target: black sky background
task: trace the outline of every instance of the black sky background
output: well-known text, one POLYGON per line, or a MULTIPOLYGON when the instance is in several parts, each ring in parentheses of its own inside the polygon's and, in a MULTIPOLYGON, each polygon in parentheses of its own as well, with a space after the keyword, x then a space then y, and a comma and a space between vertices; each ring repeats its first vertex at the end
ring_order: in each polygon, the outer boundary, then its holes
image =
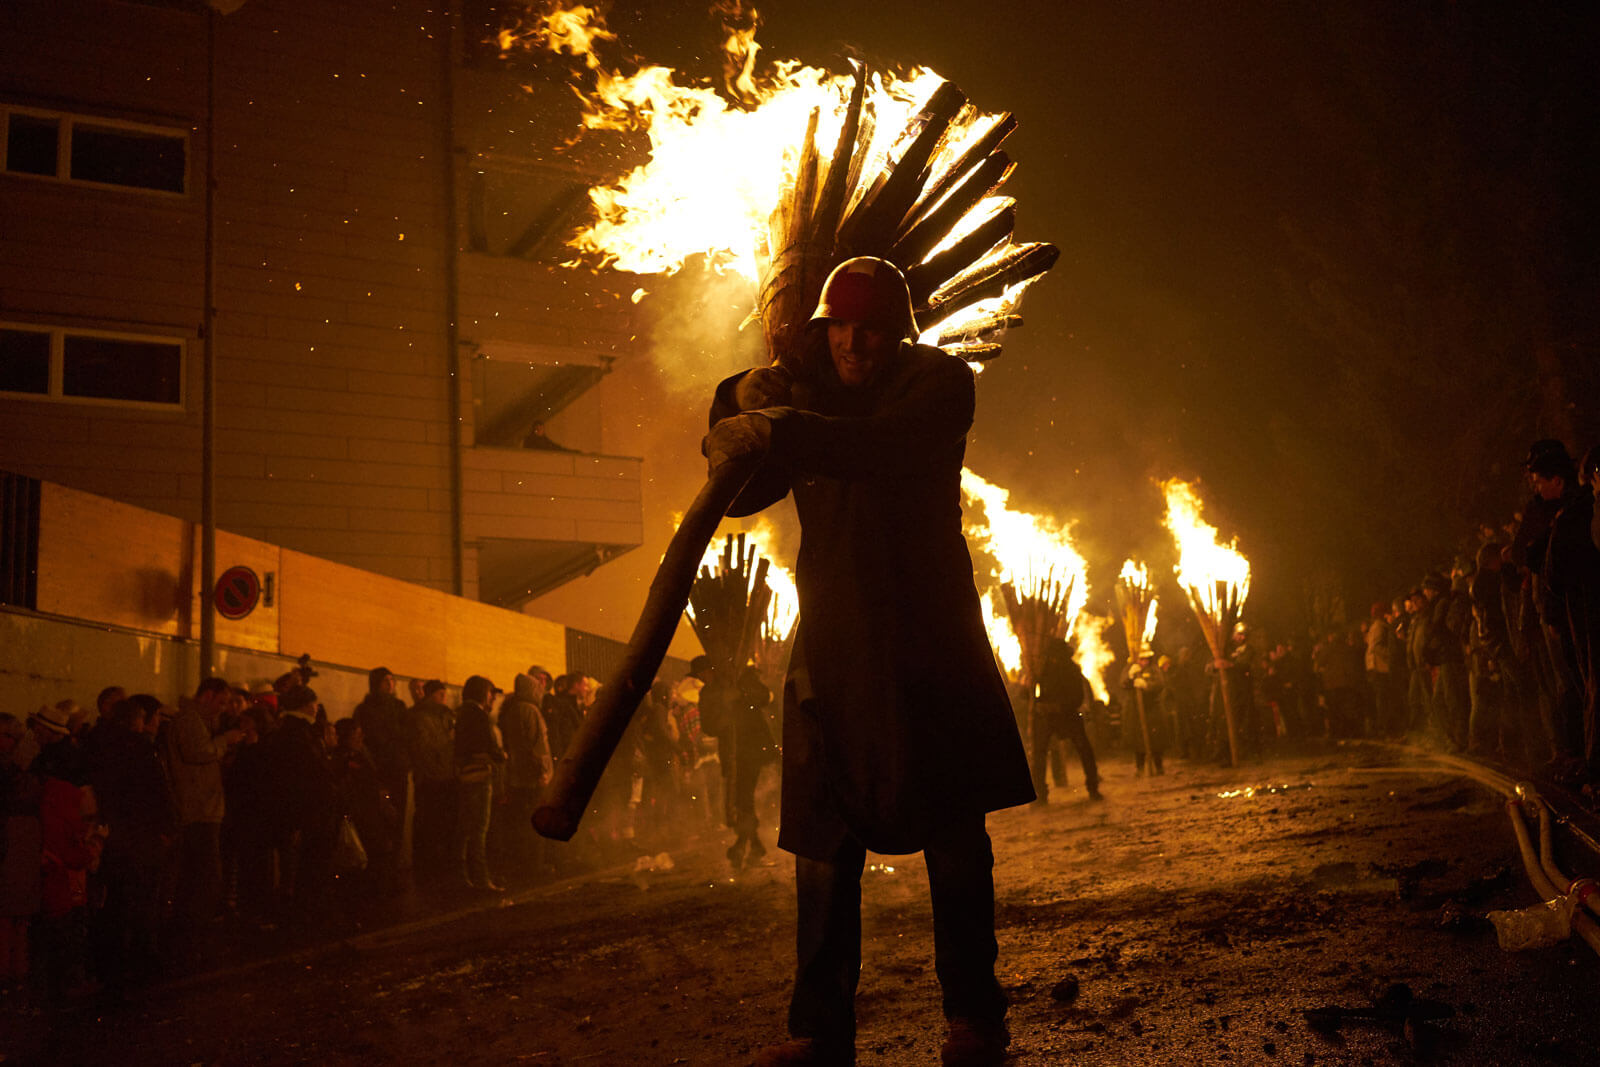
MULTIPOLYGON (((1313 594, 1345 596, 1354 614, 1447 563, 1482 519, 1505 523, 1526 494, 1518 466, 1530 440, 1557 435, 1579 450, 1596 441, 1596 258, 1594 62, 1600 19, 1587 5, 1339 3, 846 3, 779 0, 761 7, 763 55, 839 67, 843 54, 936 68, 985 110, 1013 110, 1021 121, 1007 148, 1020 165, 1006 188, 1020 203, 1018 238, 1056 242, 1062 261, 1025 299, 1025 323, 982 379, 968 465, 1013 491, 1016 505, 1079 520, 1078 537, 1104 590, 1124 556, 1169 557, 1155 477, 1199 477, 1213 519, 1254 561, 1256 618, 1275 626, 1304 625, 1313 594)), ((633 51, 687 71, 715 71, 715 31, 702 3, 616 4, 609 21, 633 51)))

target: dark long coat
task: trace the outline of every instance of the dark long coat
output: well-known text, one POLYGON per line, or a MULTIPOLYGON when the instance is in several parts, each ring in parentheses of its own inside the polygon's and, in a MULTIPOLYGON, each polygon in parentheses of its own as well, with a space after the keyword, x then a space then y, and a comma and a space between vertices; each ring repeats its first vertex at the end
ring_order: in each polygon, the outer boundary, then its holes
MULTIPOLYGON (((962 360, 934 348, 906 345, 871 386, 846 390, 827 368, 797 382, 793 408, 768 409, 773 425, 771 455, 730 512, 750 515, 793 492, 803 531, 796 576, 801 615, 785 692, 780 847, 803 856, 827 860, 848 835, 881 854, 919 851, 934 830, 956 819, 1029 802, 1034 798, 1028 767, 1006 691, 985 631, 961 521, 960 473, 974 408, 974 374, 962 360)), ((735 376, 719 386, 711 421, 735 413, 735 376)))

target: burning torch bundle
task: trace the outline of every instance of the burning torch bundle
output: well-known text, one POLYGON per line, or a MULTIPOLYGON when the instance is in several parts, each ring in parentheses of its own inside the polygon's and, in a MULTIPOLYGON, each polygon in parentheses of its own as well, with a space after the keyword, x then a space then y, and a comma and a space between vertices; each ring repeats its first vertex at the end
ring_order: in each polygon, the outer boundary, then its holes
MULTIPOLYGON (((1140 670, 1139 661, 1153 633, 1155 619, 1156 595, 1145 566, 1135 563, 1130 559, 1125 562, 1116 584, 1116 596, 1127 643, 1130 674, 1140 670)), ((1137 714, 1146 758, 1142 766, 1154 774, 1162 773, 1154 755, 1150 718, 1153 710, 1147 707, 1145 688, 1135 684, 1134 689, 1137 714)))
POLYGON ((747 546, 745 536, 729 534, 716 564, 703 566, 690 591, 687 615, 706 653, 720 670, 738 670, 749 660, 767 618, 772 592, 767 580, 769 561, 758 555, 753 545, 747 546))
MULTIPOLYGON (((922 341, 937 344, 971 361, 989 360, 1000 353, 1000 335, 1021 320, 1016 314, 1023 289, 1052 266, 1059 254, 1051 244, 1013 244, 1014 201, 994 195, 1013 167, 999 147, 1017 123, 1010 115, 981 117, 958 88, 931 75, 919 79, 917 110, 904 122, 907 86, 855 66, 853 80, 822 77, 812 86, 822 93, 780 154, 793 163, 754 232, 760 279, 755 301, 771 361, 796 366, 808 321, 831 269, 848 257, 872 255, 894 262, 907 276, 922 341), (901 127, 886 150, 875 132, 881 122, 901 127)), ((534 818, 541 834, 570 838, 605 765, 657 670, 692 587, 706 543, 757 464, 752 460, 719 466, 684 515, 657 572, 622 665, 588 717, 534 818)), ((748 599, 734 639, 732 623, 716 623, 714 641, 732 643, 734 656, 748 651, 755 635, 748 599)))
POLYGON ((764 268, 757 306, 772 359, 783 362, 793 356, 829 271, 852 256, 876 256, 896 264, 906 275, 922 339, 976 362, 999 355, 1001 333, 1022 320, 1014 313, 1022 287, 1051 268, 1059 252, 1052 244, 1012 244, 1015 202, 994 195, 1014 167, 1000 145, 1017 125, 1010 114, 979 120, 958 87, 943 81, 905 128, 876 172, 869 168, 875 112, 868 93, 869 71, 859 65, 837 141, 825 162, 818 147, 819 112, 813 111, 804 137, 794 180, 772 213, 762 245, 764 268))
POLYGON ((1005 582, 1001 588, 1011 626, 1021 648, 1024 681, 1031 686, 1038 683, 1049 641, 1065 637, 1069 621, 1068 610, 1076 579, 1070 575, 1064 582, 1048 574, 1024 583, 1020 593, 1015 582, 1005 582))
POLYGON ((1167 506, 1166 523, 1177 544, 1180 556, 1175 576, 1185 591, 1212 654, 1223 703, 1231 763, 1238 765, 1239 756, 1237 699, 1229 655, 1229 641, 1239 620, 1250 587, 1250 564, 1233 543, 1224 546, 1218 541, 1216 528, 1200 518, 1200 501, 1192 485, 1174 478, 1162 484, 1167 506))

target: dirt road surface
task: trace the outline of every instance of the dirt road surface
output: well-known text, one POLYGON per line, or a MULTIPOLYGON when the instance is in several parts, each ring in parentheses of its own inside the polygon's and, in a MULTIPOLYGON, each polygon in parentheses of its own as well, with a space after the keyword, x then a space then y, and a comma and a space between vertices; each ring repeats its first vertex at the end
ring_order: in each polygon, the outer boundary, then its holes
MULTIPOLYGON (((1070 789, 1052 804, 993 815, 1001 982, 1010 995, 1014 1064, 1526 1064, 1600 1062, 1600 960, 1577 940, 1521 954, 1502 951, 1483 913, 1538 903, 1522 872, 1502 801, 1483 787, 1402 751, 1353 745, 1233 770, 1174 765, 1163 778, 1136 779, 1126 761, 1112 760, 1101 805, 1070 789), (1414 1005, 1437 1001, 1437 1022, 1310 1024, 1307 1009, 1401 1004, 1408 990, 1414 1005)), ((672 870, 608 869, 431 919, 155 989, 128 1007, 44 1013, 15 1027, 4 1062, 198 1064, 745 1064, 782 1033, 793 954, 793 859, 774 851, 775 864, 731 876, 717 838, 674 853, 672 870)), ((864 965, 859 997, 859 1062, 869 1067, 937 1064, 943 1027, 934 972, 927 886, 919 857, 870 857, 864 881, 864 965)))

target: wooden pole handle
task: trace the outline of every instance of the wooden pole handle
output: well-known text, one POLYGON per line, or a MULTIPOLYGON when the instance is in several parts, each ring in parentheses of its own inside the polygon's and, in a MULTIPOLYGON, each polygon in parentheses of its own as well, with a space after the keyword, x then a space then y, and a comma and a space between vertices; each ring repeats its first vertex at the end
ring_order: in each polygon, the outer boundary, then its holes
POLYGON ((566 841, 573 836, 605 769, 639 705, 655 679, 682 614, 704 552, 729 508, 764 458, 754 455, 722 465, 708 478, 674 534, 651 585, 647 598, 620 665, 609 679, 561 759, 532 816, 533 827, 545 838, 566 841))

